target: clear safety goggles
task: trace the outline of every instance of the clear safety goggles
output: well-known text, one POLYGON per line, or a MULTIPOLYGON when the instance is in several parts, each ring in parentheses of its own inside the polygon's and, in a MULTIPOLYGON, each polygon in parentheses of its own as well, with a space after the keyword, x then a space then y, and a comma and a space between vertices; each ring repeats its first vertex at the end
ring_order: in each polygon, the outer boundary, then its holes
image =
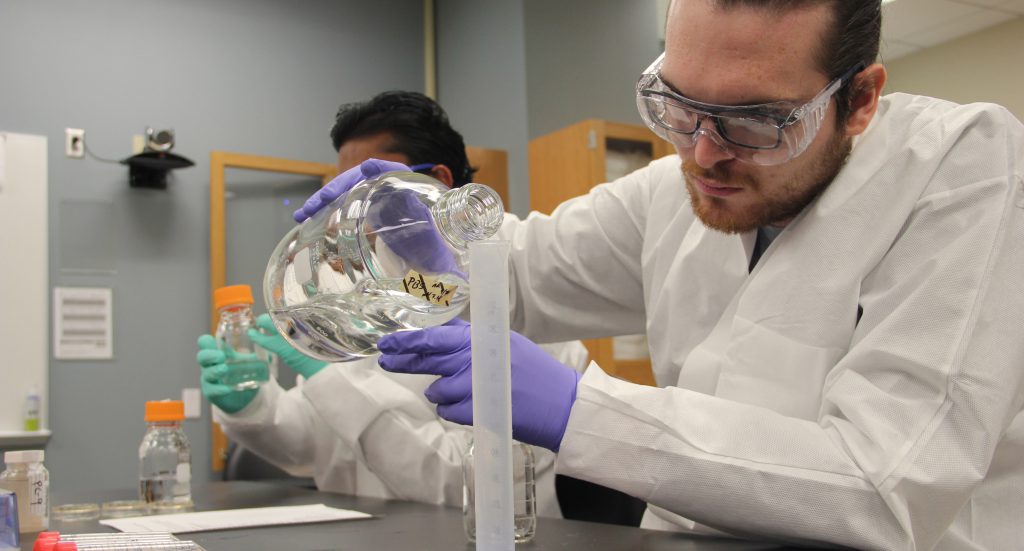
POLYGON ((820 129, 831 97, 856 74, 863 70, 864 64, 860 63, 830 83, 810 101, 802 105, 787 101, 738 106, 710 104, 688 99, 671 89, 659 76, 664 57, 663 53, 641 75, 636 88, 637 106, 644 121, 657 135, 681 148, 690 148, 695 146, 700 135, 707 137, 738 160, 764 166, 776 165, 787 162, 804 152, 820 129), (713 126, 701 124, 705 119, 714 122, 713 126))

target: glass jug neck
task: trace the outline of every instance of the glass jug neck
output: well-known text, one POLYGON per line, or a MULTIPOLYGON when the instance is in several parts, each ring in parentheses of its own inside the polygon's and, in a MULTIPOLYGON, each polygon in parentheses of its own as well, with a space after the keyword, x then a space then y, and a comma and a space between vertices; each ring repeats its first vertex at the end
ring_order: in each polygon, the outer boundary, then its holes
POLYGON ((494 235, 501 226, 503 219, 503 208, 501 200, 495 191, 484 185, 470 183, 463 186, 444 193, 430 209, 439 231, 444 239, 454 248, 461 251, 467 250, 470 242, 486 239, 494 235))

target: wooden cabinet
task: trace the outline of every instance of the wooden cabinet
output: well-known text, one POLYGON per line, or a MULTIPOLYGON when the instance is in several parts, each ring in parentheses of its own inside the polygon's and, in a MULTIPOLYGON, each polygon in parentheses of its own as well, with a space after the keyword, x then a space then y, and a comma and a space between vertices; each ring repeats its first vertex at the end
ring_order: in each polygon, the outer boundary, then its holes
POLYGON ((471 181, 487 185, 496 191, 502 200, 506 211, 508 210, 510 203, 508 192, 508 153, 504 150, 492 149, 470 146, 466 146, 466 154, 471 165, 476 171, 471 181))
MULTIPOLYGON (((594 186, 617 178, 656 159, 674 152, 671 145, 657 137, 647 127, 589 119, 529 141, 530 210, 549 213, 564 200, 587 193, 594 186)), ((634 382, 653 385, 654 381, 644 335, 584 340, 592 359, 610 374, 634 382)))

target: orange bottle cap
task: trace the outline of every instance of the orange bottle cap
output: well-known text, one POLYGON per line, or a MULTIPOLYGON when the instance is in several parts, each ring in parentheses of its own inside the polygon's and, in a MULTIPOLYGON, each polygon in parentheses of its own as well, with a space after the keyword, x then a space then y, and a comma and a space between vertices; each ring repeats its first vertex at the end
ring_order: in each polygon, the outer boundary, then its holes
POLYGON ((218 288, 213 293, 214 308, 218 310, 226 306, 237 304, 253 304, 254 301, 250 285, 232 285, 218 288))
POLYGON ((147 401, 146 405, 145 422, 174 421, 179 421, 185 419, 183 401, 179 400, 164 400, 160 401, 147 401))

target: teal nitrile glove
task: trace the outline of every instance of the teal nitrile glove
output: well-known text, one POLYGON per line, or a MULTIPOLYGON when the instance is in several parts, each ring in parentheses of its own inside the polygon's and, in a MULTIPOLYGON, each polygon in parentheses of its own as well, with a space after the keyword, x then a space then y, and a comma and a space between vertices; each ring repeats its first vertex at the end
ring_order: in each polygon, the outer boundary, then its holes
MULTIPOLYGON (((258 389, 236 390, 231 386, 221 383, 222 379, 236 364, 227 366, 225 353, 218 348, 216 340, 212 335, 204 334, 197 339, 198 350, 196 359, 201 369, 201 391, 208 400, 223 411, 230 414, 237 413, 250 403, 258 393, 258 389)), ((259 362, 265 368, 266 362, 259 362)))
POLYGON ((291 346, 279 333, 268 314, 262 314, 256 318, 256 325, 261 330, 249 329, 249 337, 253 342, 278 356, 285 364, 308 380, 326 366, 327 362, 310 357, 303 354, 291 346))

